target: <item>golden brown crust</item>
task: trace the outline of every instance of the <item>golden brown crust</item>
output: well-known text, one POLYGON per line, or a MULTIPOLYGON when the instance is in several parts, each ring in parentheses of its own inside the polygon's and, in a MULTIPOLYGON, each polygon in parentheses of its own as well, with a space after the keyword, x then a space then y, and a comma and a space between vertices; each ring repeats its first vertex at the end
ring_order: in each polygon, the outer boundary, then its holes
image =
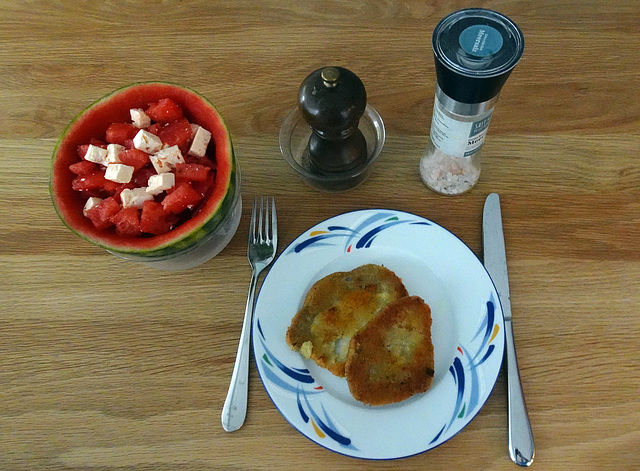
POLYGON ((434 374, 434 351, 431 339, 431 312, 429 307, 420 297, 412 296, 403 298, 388 305, 370 322, 352 338, 346 363, 346 376, 351 392, 355 399, 370 405, 380 405, 398 402, 425 391, 431 386, 434 374))
POLYGON ((306 295, 302 308, 294 317, 287 331, 286 340, 293 350, 299 351, 336 375, 345 376, 345 363, 351 339, 360 330, 387 304, 408 295, 402 281, 390 270, 380 265, 368 264, 347 272, 339 272, 328 275, 315 283, 306 295))

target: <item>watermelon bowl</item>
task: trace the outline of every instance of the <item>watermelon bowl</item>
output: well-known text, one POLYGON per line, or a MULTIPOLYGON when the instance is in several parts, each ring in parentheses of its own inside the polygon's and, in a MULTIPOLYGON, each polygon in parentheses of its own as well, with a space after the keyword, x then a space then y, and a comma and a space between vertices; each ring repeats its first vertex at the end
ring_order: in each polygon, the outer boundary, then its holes
POLYGON ((125 86, 97 100, 74 118, 61 135, 54 149, 51 166, 50 193, 55 210, 64 224, 80 237, 116 256, 163 270, 179 270, 193 268, 213 258, 230 242, 238 228, 242 211, 240 166, 234 154, 230 135, 223 119, 210 101, 195 91, 176 84, 160 82, 142 82, 125 86))

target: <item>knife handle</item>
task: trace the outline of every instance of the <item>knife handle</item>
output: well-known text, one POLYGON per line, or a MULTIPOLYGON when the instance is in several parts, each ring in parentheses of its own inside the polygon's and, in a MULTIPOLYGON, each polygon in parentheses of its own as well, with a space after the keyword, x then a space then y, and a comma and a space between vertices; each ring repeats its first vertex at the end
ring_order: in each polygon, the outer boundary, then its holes
POLYGON ((507 363, 508 403, 509 441, 509 450, 510 456, 513 462, 521 466, 530 466, 533 461, 535 451, 532 431, 526 408, 523 392, 520 379, 511 320, 505 320, 505 328, 507 363))

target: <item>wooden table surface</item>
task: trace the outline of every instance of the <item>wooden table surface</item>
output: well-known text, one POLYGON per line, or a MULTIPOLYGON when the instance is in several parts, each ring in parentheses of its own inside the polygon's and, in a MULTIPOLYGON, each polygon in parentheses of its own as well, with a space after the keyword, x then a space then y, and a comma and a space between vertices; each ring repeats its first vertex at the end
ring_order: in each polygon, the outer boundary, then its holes
POLYGON ((179 1, 65 1, 15 2, 3 0, 0 5, 0 432, 0 469, 59 470, 101 469, 184 470, 217 469, 515 469, 507 453, 507 414, 504 370, 484 408, 460 434, 432 451, 396 461, 357 460, 326 450, 301 435, 275 410, 251 362, 249 412, 243 428, 231 434, 222 431, 220 416, 235 357, 250 276, 245 250, 252 196, 271 193, 277 198, 280 252, 300 234, 322 220, 350 210, 385 207, 415 213, 448 228, 481 257, 481 212, 485 197, 493 191, 501 194, 519 363, 536 445, 535 469, 562 470, 640 469, 636 455, 640 444, 640 335, 640 99, 640 4, 635 0, 515 0, 475 2, 510 16, 524 30, 526 52, 502 91, 484 148, 482 179, 470 193, 456 197, 436 196, 419 179, 418 162, 427 141, 436 78, 429 39, 437 22, 450 12, 471 5, 455 1, 179 1), (221 254, 198 268, 176 273, 159 271, 109 255, 71 233, 57 218, 48 193, 50 157, 58 136, 77 112, 111 90, 139 80, 167 80, 196 89, 215 103, 227 122, 242 169, 243 215, 236 236, 221 254), (304 184, 281 157, 277 137, 283 119, 295 105, 298 85, 310 71, 328 64, 345 66, 360 75, 367 88, 368 100, 384 118, 387 134, 386 145, 367 182, 341 195, 321 193, 304 184))

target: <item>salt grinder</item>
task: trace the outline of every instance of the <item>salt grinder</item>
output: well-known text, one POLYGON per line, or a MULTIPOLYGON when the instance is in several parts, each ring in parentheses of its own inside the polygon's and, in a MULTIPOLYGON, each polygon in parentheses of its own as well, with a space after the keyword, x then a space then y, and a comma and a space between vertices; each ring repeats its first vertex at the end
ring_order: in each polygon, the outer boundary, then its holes
POLYGON ((511 72, 521 58, 524 48, 524 37, 516 24, 502 14, 487 9, 471 8, 452 13, 439 22, 433 32, 432 41, 437 81, 429 142, 420 163, 420 174, 427 187, 437 193, 445 195, 458 195, 470 190, 479 179, 481 167, 481 151, 499 94, 511 72))
POLYGON ((304 119, 312 129, 307 149, 310 171, 321 174, 333 174, 348 171, 367 163, 367 144, 364 136, 358 127, 359 121, 366 107, 366 89, 356 74, 344 68, 331 66, 318 69, 307 76, 299 88, 298 105, 304 119))

